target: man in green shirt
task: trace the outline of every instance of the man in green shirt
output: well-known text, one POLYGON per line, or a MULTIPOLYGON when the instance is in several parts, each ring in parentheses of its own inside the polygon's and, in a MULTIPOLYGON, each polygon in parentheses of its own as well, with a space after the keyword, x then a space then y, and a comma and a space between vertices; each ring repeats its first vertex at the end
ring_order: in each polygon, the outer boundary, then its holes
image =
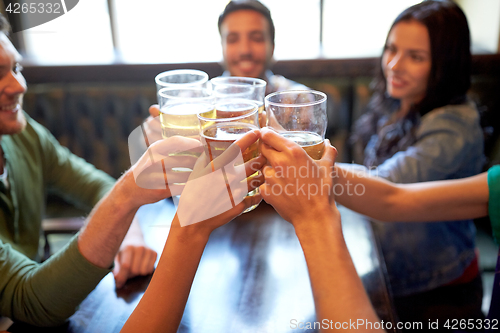
MULTIPOLYGON (((9 27, 4 17, 0 16, 0 199, 0 241, 11 245, 13 249, 34 260, 39 260, 39 241, 47 191, 55 191, 73 203, 90 209, 109 191, 115 182, 113 178, 74 155, 58 143, 48 130, 33 120, 22 111, 23 97, 26 90, 26 83, 21 73, 20 55, 7 37, 9 27)), ((138 223, 133 223, 131 229, 121 247, 115 261, 115 276, 117 287, 121 287, 127 279, 136 275, 149 274, 153 271, 157 253, 145 245, 138 223)))
MULTIPOLYGON (((155 202, 170 196, 170 189, 146 190, 136 185, 133 173, 135 165, 116 181, 61 146, 48 130, 29 117, 22 109, 23 95, 26 90, 26 83, 21 73, 20 55, 7 37, 8 23, 0 14, 0 315, 39 326, 48 326, 61 323, 73 313, 78 305, 109 271, 115 261, 115 278, 118 286, 135 274, 149 274, 153 269, 157 253, 146 247, 137 224, 135 234, 128 232, 137 211, 141 205, 155 202), (54 190, 72 202, 94 208, 87 219, 87 223, 67 245, 43 264, 39 264, 31 259, 38 259, 38 250, 41 220, 45 209, 45 195, 48 190, 54 190)), ((162 145, 174 144, 163 140, 156 144, 163 149, 162 145)))
MULTIPOLYGON (((150 190, 139 187, 135 182, 134 171, 137 167, 145 164, 143 159, 149 159, 149 155, 144 153, 144 157, 121 177, 97 204, 88 217, 86 225, 72 239, 65 247, 42 264, 34 262, 8 244, 0 241, 0 315, 37 326, 54 326, 62 323, 75 311, 78 305, 109 271, 114 259, 138 209, 142 205, 155 202, 171 196, 169 188, 164 189, 150 190)), ((0 122, 3 125, 8 123, 25 127, 22 133, 28 131, 31 135, 11 136, 27 142, 36 143, 43 151, 44 147, 34 140, 42 127, 30 119, 24 120, 9 109, 12 115, 5 115, 3 107, 0 111, 1 119, 10 118, 7 122, 0 122)), ((151 150, 158 149, 162 151, 178 147, 180 143, 161 140, 150 147, 151 150)), ((19 184, 15 182, 24 179, 20 177, 14 179, 14 184, 8 184, 17 188, 19 184)), ((5 42, 0 35, 0 52, 5 42)), ((44 159, 39 154, 34 158, 45 163, 44 159)), ((157 179, 164 181, 162 172, 157 179)), ((29 162, 33 161, 33 156, 27 156, 29 162)), ((8 81, 15 76, 9 73, 8 81)), ((8 171, 12 170, 7 159, 8 171)), ((15 150, 9 150, 9 159, 11 154, 15 150)), ((40 195, 34 191, 34 198, 40 195)))

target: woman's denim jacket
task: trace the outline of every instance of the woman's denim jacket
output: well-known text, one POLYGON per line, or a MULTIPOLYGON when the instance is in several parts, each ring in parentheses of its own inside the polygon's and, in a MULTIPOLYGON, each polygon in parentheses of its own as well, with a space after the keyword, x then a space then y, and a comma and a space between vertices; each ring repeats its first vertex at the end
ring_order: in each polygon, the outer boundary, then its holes
MULTIPOLYGON (((374 223, 374 231, 380 243, 387 267, 394 296, 409 295, 433 289, 446 284, 460 277, 475 257, 475 227, 471 220, 459 221, 422 223, 374 223)), ((473 103, 458 105, 450 105, 436 109, 423 116, 416 133, 416 142, 406 150, 398 152, 370 172, 395 183, 408 183, 461 178, 471 176, 480 173, 484 164, 483 145, 483 135, 479 120, 479 115, 473 103)))

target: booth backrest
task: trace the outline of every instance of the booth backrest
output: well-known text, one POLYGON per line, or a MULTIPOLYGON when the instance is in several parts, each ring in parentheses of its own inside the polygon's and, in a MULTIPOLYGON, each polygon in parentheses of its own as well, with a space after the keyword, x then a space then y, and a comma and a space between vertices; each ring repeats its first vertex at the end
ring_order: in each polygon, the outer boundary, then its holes
MULTIPOLYGON (((159 65, 128 66, 124 65, 77 67, 27 67, 24 74, 30 87, 25 97, 25 110, 35 119, 47 127, 61 143, 78 155, 115 177, 119 177, 130 165, 127 142, 128 136, 148 115, 148 107, 156 102, 156 93, 153 79, 156 74, 162 71, 177 68, 194 68, 206 71, 210 77, 220 75, 222 70, 216 62, 207 64, 159 65)), ((275 72, 300 82, 314 89, 328 93, 328 115, 329 121, 327 135, 340 152, 339 161, 351 162, 351 155, 346 143, 352 124, 365 110, 371 95, 370 84, 378 59, 371 58, 351 60, 312 60, 279 62, 273 67, 275 72)), ((500 129, 500 55, 473 56, 473 65, 472 86, 469 94, 481 109, 486 138, 485 151, 491 164, 500 162, 500 144, 498 140, 500 129)))

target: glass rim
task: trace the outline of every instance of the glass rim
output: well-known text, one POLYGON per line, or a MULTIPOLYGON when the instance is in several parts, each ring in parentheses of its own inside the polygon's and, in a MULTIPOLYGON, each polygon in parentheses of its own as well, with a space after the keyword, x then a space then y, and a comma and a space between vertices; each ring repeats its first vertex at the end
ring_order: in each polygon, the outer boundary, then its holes
POLYGON ((326 94, 320 91, 312 90, 287 90, 275 92, 265 96, 264 101, 266 105, 269 104, 275 106, 289 107, 306 106, 311 106, 321 104, 327 100, 326 94), (290 103, 274 102, 270 101, 270 98, 279 95, 294 94, 298 94, 301 93, 310 93, 318 95, 322 97, 322 98, 316 101, 311 102, 297 103, 290 103))
MULTIPOLYGON (((241 100, 239 101, 244 101, 245 103, 253 105, 253 107, 252 111, 240 116, 228 118, 211 118, 203 117, 199 112, 197 115, 198 119, 203 121, 219 123, 221 122, 225 122, 239 120, 252 116, 256 113, 258 113, 259 105, 255 102, 251 100, 243 99, 239 99, 241 100)), ((221 104, 219 103, 215 103, 214 105, 221 104)), ((231 101, 229 100, 231 99, 227 100, 225 101, 231 101)))
POLYGON ((155 79, 155 83, 165 87, 169 86, 173 86, 180 85, 178 86, 187 85, 191 85, 202 84, 208 81, 208 74, 204 71, 192 69, 176 69, 162 72, 156 75, 155 79), (178 75, 181 74, 187 74, 200 75, 201 79, 193 82, 185 83, 170 83, 161 81, 162 78, 173 75, 178 75))
POLYGON ((214 85, 229 85, 244 86, 251 85, 257 87, 264 87, 268 84, 267 83, 266 81, 259 78, 242 77, 236 76, 220 76, 213 78, 209 81, 214 85), (219 81, 230 80, 233 79, 237 82, 217 82, 219 81), (252 83, 248 84, 244 82, 252 83))
POLYGON ((163 98, 167 98, 171 100, 176 100, 197 99, 195 100, 208 99, 215 98, 213 94, 212 93, 211 89, 194 86, 187 86, 185 87, 166 87, 162 88, 158 91, 158 95, 163 98), (168 91, 200 91, 207 92, 207 96, 193 96, 189 97, 173 95, 166 94, 164 93, 168 91))

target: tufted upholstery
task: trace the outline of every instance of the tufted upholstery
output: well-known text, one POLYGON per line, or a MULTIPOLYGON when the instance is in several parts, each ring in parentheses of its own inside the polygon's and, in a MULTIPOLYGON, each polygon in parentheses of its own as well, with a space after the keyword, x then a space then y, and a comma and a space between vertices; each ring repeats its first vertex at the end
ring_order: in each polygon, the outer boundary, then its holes
POLYGON ((48 128, 61 143, 75 153, 116 178, 120 176, 130 165, 127 142, 128 136, 148 115, 148 108, 156 99, 154 87, 146 85, 88 85, 40 85, 30 85, 29 90, 25 97, 24 109, 36 120, 48 128))

